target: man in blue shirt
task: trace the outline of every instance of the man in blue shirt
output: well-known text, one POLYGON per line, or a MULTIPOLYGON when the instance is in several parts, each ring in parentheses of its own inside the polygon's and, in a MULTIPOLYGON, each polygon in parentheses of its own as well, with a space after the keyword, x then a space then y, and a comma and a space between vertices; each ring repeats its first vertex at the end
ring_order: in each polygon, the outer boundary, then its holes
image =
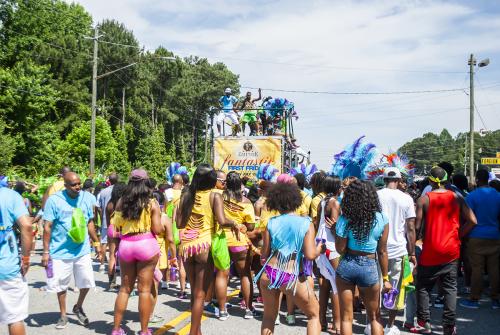
POLYGON ((97 205, 98 209, 101 219, 101 228, 100 243, 101 243, 99 251, 100 255, 99 259, 101 264, 99 268, 99 272, 104 272, 104 261, 106 257, 105 255, 107 247, 108 240, 107 235, 108 228, 106 212, 106 207, 111 198, 112 191, 114 186, 119 180, 119 176, 114 172, 109 175, 108 179, 111 185, 102 190, 99 194, 97 198, 97 205))
POLYGON ((29 293, 25 276, 29 268, 32 236, 32 229, 31 220, 26 207, 21 196, 16 192, 0 185, 0 324, 7 324, 10 335, 18 335, 25 334, 25 328, 23 320, 28 316, 29 293), (21 232, 21 244, 22 258, 20 259, 15 235, 13 229, 14 222, 18 224, 21 232))
POLYGON ((64 182, 65 190, 57 192, 49 197, 45 206, 43 218, 45 222, 43 238, 43 248, 42 265, 47 267, 50 261, 52 262, 53 276, 47 279, 47 291, 57 293, 61 316, 56 325, 56 329, 64 329, 67 325, 68 320, 66 314, 66 292, 72 276, 74 277, 75 283, 80 290, 78 301, 73 308, 73 312, 77 317, 80 324, 87 326, 89 321, 82 308, 83 302, 90 288, 95 287, 90 250, 89 234, 93 241, 98 242, 93 221, 94 216, 93 209, 95 201, 88 193, 81 191, 81 179, 73 172, 69 172, 64 175, 64 182), (72 226, 72 219, 76 208, 80 208, 88 228, 82 243, 75 242, 68 234, 72 226))
POLYGON ((221 109, 220 113, 217 115, 216 122, 219 135, 222 135, 222 130, 224 126, 224 121, 227 117, 231 122, 232 127, 233 125, 233 136, 235 136, 239 130, 239 119, 238 114, 234 111, 235 105, 238 101, 236 97, 232 95, 232 92, 230 88, 225 88, 225 95, 220 98, 219 101, 221 109))
POLYGON ((471 292, 470 299, 462 301, 460 305, 467 308, 479 309, 479 301, 481 297, 482 289, 483 273, 485 265, 487 269, 491 288, 492 309, 500 309, 499 296, 499 273, 500 239, 499 221, 500 211, 500 194, 494 189, 488 186, 488 181, 489 175, 488 170, 477 170, 476 177, 477 188, 467 196, 466 200, 467 204, 473 211, 477 218, 477 224, 468 236, 469 240, 467 245, 468 255, 472 270, 471 277, 471 292))

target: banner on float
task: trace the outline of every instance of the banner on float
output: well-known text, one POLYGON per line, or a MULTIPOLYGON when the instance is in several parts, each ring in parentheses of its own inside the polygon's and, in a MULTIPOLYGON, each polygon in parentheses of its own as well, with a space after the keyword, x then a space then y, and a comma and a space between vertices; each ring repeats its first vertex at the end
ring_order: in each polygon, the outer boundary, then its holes
POLYGON ((266 163, 275 166, 281 173, 282 169, 282 137, 249 137, 243 138, 221 137, 214 139, 214 146, 213 150, 214 156, 214 167, 227 173, 233 171, 239 172, 241 176, 255 177, 257 173, 259 166, 266 163))

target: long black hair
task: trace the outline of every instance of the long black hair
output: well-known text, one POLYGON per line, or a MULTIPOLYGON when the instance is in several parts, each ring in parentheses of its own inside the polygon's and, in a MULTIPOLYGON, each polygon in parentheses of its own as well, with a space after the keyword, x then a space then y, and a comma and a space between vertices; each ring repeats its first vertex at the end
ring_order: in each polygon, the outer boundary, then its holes
POLYGON ((213 189, 215 187, 217 180, 217 174, 215 170, 208 164, 203 163, 198 166, 188 187, 185 187, 182 194, 179 206, 181 215, 182 222, 178 223, 184 227, 191 214, 195 199, 196 192, 201 191, 213 189))
POLYGON ((130 179, 128 183, 125 191, 122 197, 122 206, 121 210, 123 218, 131 220, 135 220, 139 219, 143 209, 147 208, 152 197, 152 193, 153 189, 151 183, 149 179, 142 179, 138 180, 130 179))
POLYGON ((313 174, 311 178, 310 185, 313 191, 313 196, 315 196, 320 193, 323 192, 323 182, 327 174, 323 171, 318 171, 313 174))
POLYGON ((226 179, 226 189, 224 190, 223 197, 225 201, 231 201, 231 199, 233 199, 237 202, 241 202, 243 198, 242 191, 242 182, 240 177, 238 173, 237 173, 233 171, 227 174, 226 179))
POLYGON ((328 176, 324 179, 323 184, 323 190, 326 194, 325 201, 326 205, 332 197, 336 197, 340 194, 342 186, 342 182, 340 178, 337 176, 328 176))
POLYGON ((111 197, 109 201, 115 206, 124 193, 127 187, 126 183, 118 182, 114 184, 113 189, 111 193, 111 197))
POLYGON ((341 203, 342 215, 346 217, 348 221, 348 229, 352 231, 354 238, 358 243, 362 243, 366 241, 375 222, 375 216, 377 212, 381 212, 381 207, 375 186, 370 181, 355 180, 345 189, 343 198, 341 203))

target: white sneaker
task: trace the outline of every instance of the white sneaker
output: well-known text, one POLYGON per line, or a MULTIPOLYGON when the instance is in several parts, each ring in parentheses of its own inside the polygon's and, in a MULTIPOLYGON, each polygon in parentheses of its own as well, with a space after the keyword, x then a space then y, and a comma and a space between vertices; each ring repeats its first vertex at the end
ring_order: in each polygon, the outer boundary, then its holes
POLYGON ((384 329, 384 335, 400 335, 400 331, 397 326, 393 325, 393 326, 389 328, 386 326, 384 329))
POLYGON ((275 325, 280 325, 280 323, 281 325, 280 318, 279 312, 278 314, 275 321, 275 325))
POLYGON ((371 325, 369 324, 365 327, 364 331, 364 335, 371 335, 371 325))
POLYGON ((105 272, 105 268, 104 264, 101 264, 99 267, 98 271, 99 273, 103 273, 104 274, 105 272))
POLYGON ((161 281, 160 288, 163 289, 167 289, 168 287, 168 283, 165 281, 161 281))

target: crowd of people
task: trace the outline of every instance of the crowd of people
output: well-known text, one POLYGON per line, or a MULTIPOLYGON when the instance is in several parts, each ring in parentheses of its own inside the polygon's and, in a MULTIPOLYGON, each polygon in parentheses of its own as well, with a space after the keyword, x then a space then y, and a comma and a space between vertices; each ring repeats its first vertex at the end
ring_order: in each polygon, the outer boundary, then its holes
POLYGON ((202 314, 209 313, 224 321, 231 317, 227 309, 229 277, 237 277, 241 288, 240 307, 244 309, 244 319, 261 319, 261 334, 272 334, 279 323, 282 300, 286 301, 286 324, 295 325, 296 307, 307 317, 307 334, 352 334, 354 312, 366 309, 366 335, 399 334, 402 328, 411 333, 430 334, 432 330, 430 310, 431 295, 436 285, 438 295, 433 306, 443 306, 442 325, 444 335, 456 334, 457 277, 462 274, 469 297, 459 302, 465 308, 479 308, 485 270, 490 284, 491 309, 499 309, 500 197, 497 180, 490 181, 489 171, 478 169, 473 189, 454 174, 451 164, 444 162, 433 168, 425 181, 428 187, 408 187, 407 177, 397 167, 385 167, 382 177, 384 185, 352 176, 343 178, 317 170, 307 176, 302 173, 274 175, 250 183, 235 172, 225 173, 201 163, 190 177, 185 170, 170 173, 168 182, 159 185, 142 169, 132 170, 125 185, 115 173, 110 174, 105 184, 94 186, 92 181, 83 181, 67 167, 61 170, 59 179, 45 192, 39 213, 29 213, 30 207, 22 197, 26 189, 0 181, 0 324, 6 324, 11 335, 25 334, 24 320, 28 315, 28 285, 26 280, 37 222, 44 224, 39 231, 43 243, 42 260, 47 276, 46 291, 56 293, 60 316, 54 327, 62 330, 68 326, 66 295, 72 277, 79 292, 78 299, 72 310, 80 325, 87 326, 89 321, 83 306, 90 289, 95 287, 92 250, 100 263, 99 272, 107 270, 110 290, 117 289, 111 335, 124 335, 122 324, 130 295, 139 295, 140 334, 153 334, 149 326, 162 320, 154 311, 156 302, 168 280, 179 284, 178 299, 190 299, 191 321, 190 335, 201 334, 202 314), (405 320, 402 325, 396 321, 397 314, 404 314, 405 320), (327 317, 327 310, 333 311, 331 321, 327 317), (382 318, 382 308, 388 311, 382 318))
POLYGON ((245 135, 246 124, 250 127, 249 136, 264 135, 287 135, 287 120, 291 117, 298 118, 293 103, 284 98, 274 98, 269 96, 262 99, 262 93, 260 87, 258 90, 258 98, 252 98, 251 92, 247 92, 243 98, 239 99, 232 94, 231 88, 226 88, 223 96, 219 99, 220 111, 216 117, 216 123, 219 136, 224 135, 224 125, 226 121, 231 128, 233 137, 239 134, 245 135), (262 100, 260 107, 256 103, 262 100))

